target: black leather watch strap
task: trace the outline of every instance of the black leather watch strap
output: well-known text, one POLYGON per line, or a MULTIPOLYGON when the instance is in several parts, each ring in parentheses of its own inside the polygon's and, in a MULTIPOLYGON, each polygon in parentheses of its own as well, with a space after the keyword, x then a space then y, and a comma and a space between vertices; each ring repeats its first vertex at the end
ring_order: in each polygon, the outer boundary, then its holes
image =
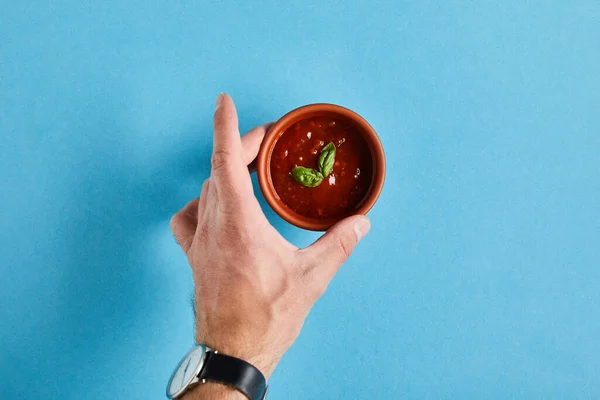
POLYGON ((213 351, 207 352, 203 367, 198 377, 201 383, 203 380, 219 382, 237 390, 244 394, 250 400, 263 400, 267 390, 266 381, 263 374, 255 367, 247 362, 237 358, 217 353, 213 351))

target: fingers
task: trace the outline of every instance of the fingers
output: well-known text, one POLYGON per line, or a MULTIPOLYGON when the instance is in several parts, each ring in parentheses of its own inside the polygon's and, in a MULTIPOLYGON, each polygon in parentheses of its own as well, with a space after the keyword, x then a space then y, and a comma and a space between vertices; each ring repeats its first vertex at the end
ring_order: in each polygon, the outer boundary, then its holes
POLYGON ((195 234, 198 221, 198 207, 199 199, 197 198, 187 204, 173 216, 170 222, 170 226, 176 240, 186 254, 190 248, 195 234))
POLYGON ((212 169, 211 176, 214 178, 212 182, 217 198, 215 199, 221 212, 232 213, 241 208, 247 198, 253 195, 252 184, 247 167, 243 160, 242 143, 238 128, 238 118, 234 103, 229 95, 223 93, 218 96, 215 107, 214 122, 214 141, 212 159, 212 169))
POLYGON ((236 169, 242 165, 242 150, 240 134, 238 128, 238 120, 236 108, 230 96, 222 92, 216 100, 214 118, 214 131, 212 160, 212 166, 213 172, 219 174, 223 171, 227 173, 234 173, 236 169))
POLYGON ((323 236, 310 246, 300 251, 307 267, 305 274, 309 274, 313 275, 315 280, 314 284, 319 288, 323 290, 327 285, 341 266, 350 255, 357 244, 368 232, 370 228, 370 222, 368 218, 364 216, 352 216, 341 221, 327 231, 323 236))
POLYGON ((256 157, 258 153, 260 146, 265 135, 273 124, 274 123, 267 123, 256 127, 252 129, 241 137, 242 144, 243 162, 247 165, 251 164, 256 157))

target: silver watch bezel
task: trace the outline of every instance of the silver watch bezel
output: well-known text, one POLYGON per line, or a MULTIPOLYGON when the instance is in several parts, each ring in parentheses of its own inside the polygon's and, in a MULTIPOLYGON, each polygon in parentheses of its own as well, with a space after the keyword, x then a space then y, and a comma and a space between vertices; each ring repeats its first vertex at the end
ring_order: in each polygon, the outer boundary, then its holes
POLYGON ((180 361, 175 368, 168 382, 166 390, 166 394, 169 399, 176 399, 186 392, 189 389, 194 386, 199 382, 199 378, 198 378, 206 360, 207 352, 213 350, 203 344, 198 344, 188 351, 184 357, 180 361), (186 383, 181 386, 180 390, 174 393, 170 393, 172 382, 175 376, 184 362, 190 357, 192 353, 196 352, 200 348, 202 348, 203 353, 201 358, 197 365, 194 368, 194 372, 191 377, 186 383))

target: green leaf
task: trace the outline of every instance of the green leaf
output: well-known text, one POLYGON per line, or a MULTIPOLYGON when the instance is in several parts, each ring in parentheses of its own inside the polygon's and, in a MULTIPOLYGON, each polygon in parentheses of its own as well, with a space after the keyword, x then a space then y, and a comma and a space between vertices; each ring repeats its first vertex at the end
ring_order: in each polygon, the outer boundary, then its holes
POLYGON ((320 171, 323 176, 326 177, 332 172, 335 160, 336 150, 335 144, 331 142, 325 146, 321 151, 318 161, 320 171))
POLYGON ((313 169, 300 166, 297 166, 292 169, 291 174, 296 181, 303 185, 307 187, 315 187, 319 185, 323 181, 324 177, 320 172, 313 169))

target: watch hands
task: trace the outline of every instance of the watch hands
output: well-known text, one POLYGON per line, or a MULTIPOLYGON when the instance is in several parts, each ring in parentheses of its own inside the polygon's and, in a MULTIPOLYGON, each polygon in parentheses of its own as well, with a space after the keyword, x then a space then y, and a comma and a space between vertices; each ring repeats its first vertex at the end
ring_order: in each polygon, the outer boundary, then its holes
POLYGON ((182 386, 186 378, 186 373, 189 366, 191 362, 191 357, 189 358, 183 373, 182 380, 182 386))

